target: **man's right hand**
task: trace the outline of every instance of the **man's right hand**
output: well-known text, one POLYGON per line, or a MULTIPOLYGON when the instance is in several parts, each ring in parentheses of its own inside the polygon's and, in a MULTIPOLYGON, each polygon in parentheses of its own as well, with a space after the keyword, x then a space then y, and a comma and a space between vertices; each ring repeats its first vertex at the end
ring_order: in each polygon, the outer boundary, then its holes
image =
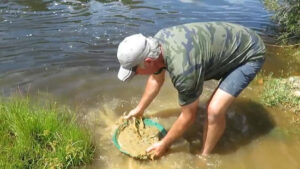
POLYGON ((130 119, 132 117, 142 117, 144 112, 139 109, 137 107, 135 108, 128 113, 129 114, 125 116, 124 119, 130 119))
POLYGON ((150 75, 147 81, 145 91, 144 89, 144 93, 137 107, 130 111, 129 114, 124 117, 126 119, 128 119, 132 117, 139 117, 143 116, 144 111, 157 95, 164 81, 165 74, 165 70, 164 70, 159 74, 158 75, 152 74, 150 75))

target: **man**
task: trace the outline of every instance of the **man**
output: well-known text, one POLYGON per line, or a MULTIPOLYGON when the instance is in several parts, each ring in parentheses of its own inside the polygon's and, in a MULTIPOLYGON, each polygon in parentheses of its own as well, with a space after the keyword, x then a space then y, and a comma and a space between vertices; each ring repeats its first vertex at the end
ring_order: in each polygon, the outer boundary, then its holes
POLYGON ((146 38, 141 34, 137 34, 127 37, 119 44, 117 56, 121 66, 118 74, 118 78, 123 81, 129 80, 136 74, 145 75, 149 75, 144 93, 139 103, 126 117, 142 116, 144 111, 157 95, 164 81, 166 70, 170 75, 171 80, 178 93, 179 103, 181 107, 181 113, 164 138, 147 149, 148 152, 152 152, 158 157, 162 156, 173 141, 180 137, 195 120, 198 104, 198 99, 202 92, 203 82, 210 79, 220 79, 220 84, 212 95, 207 107, 207 116, 204 127, 203 136, 203 143, 201 155, 206 155, 210 154, 222 135, 226 125, 225 118, 225 114, 228 108, 234 100, 255 76, 262 66, 264 59, 265 47, 263 42, 259 36, 253 31, 240 25, 223 22, 209 22, 205 23, 192 23, 166 28, 161 30, 152 38, 150 37, 146 38))

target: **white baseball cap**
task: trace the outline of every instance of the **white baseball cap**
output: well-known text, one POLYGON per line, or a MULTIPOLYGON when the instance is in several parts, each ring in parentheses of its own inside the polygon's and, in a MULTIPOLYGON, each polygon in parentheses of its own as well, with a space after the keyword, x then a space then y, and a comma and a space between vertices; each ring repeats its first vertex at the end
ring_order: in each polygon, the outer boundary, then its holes
POLYGON ((131 79, 135 74, 135 70, 134 70, 139 64, 143 63, 146 58, 149 57, 156 59, 159 55, 158 51, 157 53, 158 44, 157 40, 156 40, 152 38, 151 37, 147 38, 141 34, 135 34, 125 38, 119 45, 118 47, 117 56, 120 63, 120 68, 118 73, 118 77, 121 81, 125 81, 131 79))

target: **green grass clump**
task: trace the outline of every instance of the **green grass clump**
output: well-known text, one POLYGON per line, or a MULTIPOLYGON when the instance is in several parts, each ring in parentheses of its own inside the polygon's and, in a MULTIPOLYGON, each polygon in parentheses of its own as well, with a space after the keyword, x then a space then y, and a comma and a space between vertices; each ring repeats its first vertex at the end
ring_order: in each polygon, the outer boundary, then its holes
POLYGON ((1 99, 0 104, 0 168, 68 168, 88 163, 93 158, 94 148, 91 142, 91 138, 87 131, 79 127, 75 122, 74 115, 65 109, 59 109, 55 103, 39 105, 31 103, 28 98, 23 98, 19 99, 11 98, 7 100, 1 99))
POLYGON ((281 42, 285 44, 289 42, 299 43, 300 41, 300 17, 299 13, 300 7, 300 1, 298 0, 264 0, 264 2, 267 8, 274 12, 273 20, 275 21, 279 24, 280 30, 280 35, 278 38, 281 42))
POLYGON ((264 88, 261 99, 264 104, 268 106, 276 106, 280 105, 291 110, 291 111, 298 112, 300 111, 300 99, 294 96, 292 92, 293 92, 293 87, 291 83, 288 79, 278 78, 272 78, 272 75, 270 75, 265 78, 264 83, 264 88))

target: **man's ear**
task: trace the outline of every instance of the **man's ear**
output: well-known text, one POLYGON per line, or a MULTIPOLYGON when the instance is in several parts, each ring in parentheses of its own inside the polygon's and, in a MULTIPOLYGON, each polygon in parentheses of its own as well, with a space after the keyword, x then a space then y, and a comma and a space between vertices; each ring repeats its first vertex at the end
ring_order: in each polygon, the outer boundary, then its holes
POLYGON ((154 59, 147 57, 146 59, 145 57, 145 62, 150 63, 154 60, 154 59))

